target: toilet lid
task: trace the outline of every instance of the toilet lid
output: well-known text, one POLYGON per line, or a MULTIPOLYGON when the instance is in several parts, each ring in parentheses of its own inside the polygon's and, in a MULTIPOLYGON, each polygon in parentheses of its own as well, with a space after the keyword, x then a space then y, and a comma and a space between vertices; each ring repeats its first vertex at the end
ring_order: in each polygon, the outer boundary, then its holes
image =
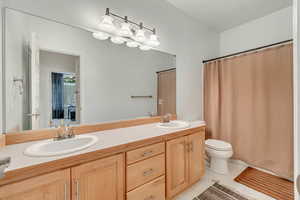
POLYGON ((232 148, 231 144, 228 143, 220 140, 210 139, 209 139, 205 141, 206 146, 209 148, 221 151, 232 150, 232 148))

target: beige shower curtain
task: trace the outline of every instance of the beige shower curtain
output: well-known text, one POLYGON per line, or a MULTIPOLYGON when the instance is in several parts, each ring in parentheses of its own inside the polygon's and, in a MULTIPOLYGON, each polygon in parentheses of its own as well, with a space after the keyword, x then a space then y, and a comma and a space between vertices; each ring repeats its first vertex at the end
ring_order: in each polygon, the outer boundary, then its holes
POLYGON ((292 43, 271 48, 234 57, 219 60, 207 63, 204 68, 204 117, 207 124, 207 136, 211 138, 220 139, 229 142, 233 145, 235 159, 243 160, 249 164, 257 167, 269 170, 285 178, 291 178, 293 174, 293 92, 292 79, 293 75, 292 70, 292 43))

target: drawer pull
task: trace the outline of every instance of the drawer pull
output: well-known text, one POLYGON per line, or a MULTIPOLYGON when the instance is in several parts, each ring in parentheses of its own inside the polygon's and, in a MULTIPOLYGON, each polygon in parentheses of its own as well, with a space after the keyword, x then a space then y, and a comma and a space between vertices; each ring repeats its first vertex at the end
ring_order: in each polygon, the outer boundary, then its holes
POLYGON ((185 148, 187 152, 190 152, 190 143, 186 143, 188 144, 185 144, 185 148))
POLYGON ((76 200, 80 200, 80 189, 79 182, 77 179, 75 183, 76 183, 76 200))
POLYGON ((151 195, 150 196, 145 198, 144 200, 154 200, 155 198, 155 196, 151 195))
POLYGON ((145 176, 148 176, 152 174, 154 171, 152 168, 148 170, 143 172, 144 177, 145 176))
POLYGON ((190 144, 190 151, 193 152, 194 150, 194 146, 192 141, 190 144))
POLYGON ((64 199, 67 200, 68 199, 67 194, 68 196, 67 191, 67 183, 65 183, 64 188, 64 199))
POLYGON ((188 152, 192 151, 192 147, 193 148, 192 146, 191 148, 192 142, 190 143, 186 143, 185 141, 180 143, 180 144, 184 146, 185 151, 188 152))
POLYGON ((153 152, 152 150, 149 151, 147 151, 141 154, 142 157, 146 157, 154 153, 153 152))

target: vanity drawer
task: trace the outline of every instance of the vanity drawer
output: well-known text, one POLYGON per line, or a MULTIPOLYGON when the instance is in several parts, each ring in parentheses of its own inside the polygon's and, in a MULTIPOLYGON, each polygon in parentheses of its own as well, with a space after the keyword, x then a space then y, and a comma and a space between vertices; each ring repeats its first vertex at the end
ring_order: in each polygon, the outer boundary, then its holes
POLYGON ((160 143, 156 144, 144 147, 134 150, 127 152, 127 164, 131 164, 141 160, 147 159, 148 158, 162 153, 165 152, 165 144, 163 143, 160 143))
POLYGON ((127 193, 127 200, 165 200, 165 176, 162 176, 132 191, 127 193))
POLYGON ((127 191, 133 190, 133 189, 154 179, 165 174, 165 154, 161 154, 161 155, 156 156, 140 162, 131 165, 127 167, 127 191))

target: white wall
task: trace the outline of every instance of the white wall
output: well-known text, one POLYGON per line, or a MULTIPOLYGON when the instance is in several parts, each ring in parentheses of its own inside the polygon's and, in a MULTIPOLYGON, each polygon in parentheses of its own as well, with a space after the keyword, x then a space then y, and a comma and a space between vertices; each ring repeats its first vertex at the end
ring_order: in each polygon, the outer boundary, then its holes
POLYGON ((28 44, 26 44, 25 38, 30 38, 30 34, 27 28, 27 24, 28 19, 24 18, 18 18, 17 20, 13 20, 9 22, 10 26, 6 32, 6 37, 7 39, 5 44, 6 48, 5 55, 7 68, 5 70, 5 89, 6 103, 5 108, 6 116, 9 115, 8 120, 6 120, 6 127, 9 127, 10 131, 17 131, 22 130, 25 125, 28 122, 29 118, 24 118, 26 113, 30 113, 28 107, 23 106, 28 99, 28 98, 25 85, 27 85, 29 81, 25 81, 26 74, 29 70, 29 57, 25 55, 29 53, 25 50, 28 49, 28 44), (14 81, 15 78, 19 79, 23 79, 23 83, 14 81))
POLYGON ((13 8, 20 9, 38 15, 58 20, 66 23, 88 27, 95 28, 106 7, 110 7, 113 11, 122 15, 128 15, 132 20, 142 21, 148 26, 157 28, 161 41, 160 50, 176 54, 177 58, 177 111, 179 118, 188 119, 202 119, 202 113, 202 60, 213 57, 218 56, 219 48, 219 37, 217 33, 198 23, 199 22, 188 16, 169 4, 162 0, 153 0, 149 1, 133 0, 122 1, 118 0, 51 0, 42 0, 38 1, 34 0, 7 0, 6 5, 13 8))
POLYGON ((225 31, 220 34, 220 56, 222 56, 262 46, 286 40, 292 39, 293 35, 293 25, 292 18, 293 16, 292 7, 288 7, 258 19, 254 20, 231 29, 225 31))

